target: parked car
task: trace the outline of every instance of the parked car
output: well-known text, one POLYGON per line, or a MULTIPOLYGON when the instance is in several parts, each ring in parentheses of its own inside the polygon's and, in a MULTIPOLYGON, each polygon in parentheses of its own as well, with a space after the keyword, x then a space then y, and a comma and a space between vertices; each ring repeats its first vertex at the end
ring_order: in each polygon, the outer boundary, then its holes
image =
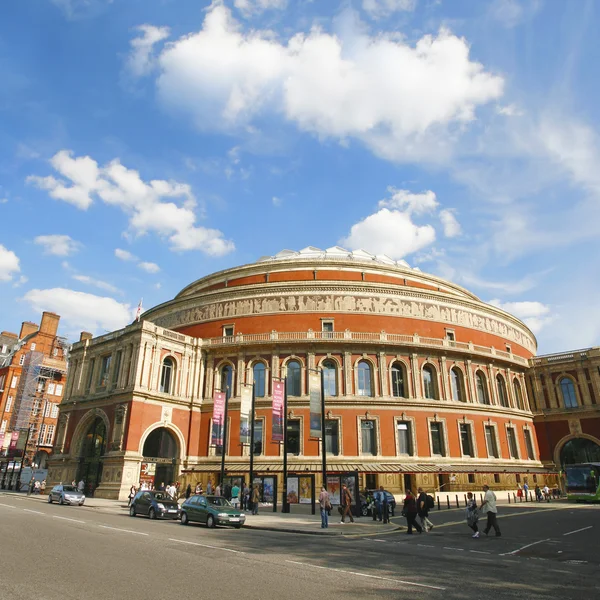
MULTIPOLYGON (((387 499, 388 504, 391 516, 395 516, 396 501, 394 495, 390 492, 384 489, 384 493, 387 499)), ((367 497, 360 493, 361 509, 361 513, 363 516, 367 516, 371 514, 371 510, 369 508, 367 497)), ((372 497, 378 490, 367 490, 368 497, 372 497)))
POLYGON ((235 507, 227 500, 223 497, 219 496, 212 496, 194 495, 185 501, 181 507, 181 524, 186 525, 192 522, 206 523, 207 527, 212 528, 218 525, 231 525, 237 528, 241 528, 246 519, 245 514, 235 507))
POLYGON ((83 506, 85 499, 85 495, 78 490, 77 487, 70 485, 57 485, 52 488, 48 497, 48 503, 55 501, 61 505, 66 504, 83 506))
POLYGON ((139 514, 144 515, 148 515, 150 519, 164 518, 171 519, 178 519, 180 515, 179 505, 170 495, 163 491, 156 491, 142 490, 136 494, 131 503, 129 513, 132 518, 139 514))

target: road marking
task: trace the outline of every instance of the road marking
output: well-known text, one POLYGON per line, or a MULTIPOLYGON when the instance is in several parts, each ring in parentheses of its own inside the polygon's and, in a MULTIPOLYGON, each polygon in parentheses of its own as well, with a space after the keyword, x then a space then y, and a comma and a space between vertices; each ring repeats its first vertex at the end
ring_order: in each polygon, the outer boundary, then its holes
POLYGON ((573 531, 563 534, 563 536, 567 536, 570 535, 586 530, 593 528, 593 526, 590 526, 586 527, 573 531))
POLYGON ((460 551, 464 551, 465 550, 461 548, 447 547, 443 547, 443 549, 450 550, 460 551))
POLYGON ((363 573, 328 567, 321 566, 312 564, 289 560, 284 561, 293 564, 336 572, 340 573, 353 575, 361 577, 370 578, 384 581, 388 581, 405 585, 445 591, 446 588, 442 587, 418 583, 386 577, 363 573))
POLYGON ((28 509, 23 509, 24 512, 26 512, 38 514, 44 515, 45 514, 44 512, 28 509))
POLYGON ((198 546, 206 548, 215 549, 234 553, 241 554, 245 554, 245 552, 226 548, 193 542, 179 539, 169 538, 169 541, 172 541, 185 544, 198 546))
POLYGON ((487 554, 487 555, 491 554, 491 552, 481 551, 473 550, 469 550, 469 552, 474 553, 483 554, 487 554))
POLYGON ((2 506, 12 508, 17 508, 12 505, 9 505, 1 503, 0 502, 0 506, 2 506))
POLYGON ((117 531, 130 533, 138 535, 148 536, 150 534, 141 532, 136 531, 117 528, 112 527, 103 525, 99 525, 100 528, 103 528, 117 531))
POLYGON ((542 543, 547 542, 551 539, 549 538, 546 539, 537 541, 519 548, 511 552, 503 553, 499 555, 501 556, 512 555, 516 554, 521 551, 532 546, 542 543))
POLYGON ((436 546, 432 545, 422 544, 417 544, 417 546, 424 547, 433 548, 436 546))
POLYGON ((59 516, 53 516, 53 518, 58 519, 70 521, 84 524, 86 522, 81 520, 65 517, 59 516))
POLYGON ((377 539, 373 539, 370 541, 379 542, 387 543, 387 540, 377 539))

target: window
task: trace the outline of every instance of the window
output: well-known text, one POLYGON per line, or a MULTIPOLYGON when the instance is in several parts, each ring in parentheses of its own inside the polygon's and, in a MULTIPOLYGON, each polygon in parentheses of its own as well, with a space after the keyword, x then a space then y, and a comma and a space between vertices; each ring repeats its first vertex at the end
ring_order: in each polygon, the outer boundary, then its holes
POLYGON ((20 357, 19 362, 19 366, 23 366, 25 361, 25 356, 23 353, 20 357))
POLYGON ((47 393, 50 395, 54 395, 55 393, 56 384, 54 383, 49 383, 47 387, 47 393))
POLYGON ((322 326, 323 338, 333 338, 334 324, 335 323, 331 320, 332 321, 322 321, 322 326))
POLYGON ((36 398, 33 405, 32 410, 32 416, 36 416, 40 414, 41 404, 41 399, 37 398, 36 398))
POLYGON ((266 369, 264 363, 260 362, 256 362, 253 367, 253 378, 255 386, 255 397, 263 397, 266 395, 265 391, 266 369))
POLYGON ((377 448, 375 430, 375 421, 373 420, 363 419, 365 420, 361 420, 361 432, 362 450, 362 454, 377 455, 377 448))
POLYGON ((50 417, 53 404, 50 402, 46 401, 45 406, 44 414, 44 418, 50 417))
POLYGON ((61 396, 63 392, 63 385, 61 384, 56 384, 55 393, 56 396, 61 396))
POLYGON ((254 446, 253 455, 262 455, 263 451, 263 419, 255 419, 254 424, 254 446))
POLYGON ((565 408, 575 408, 578 406, 574 384, 570 378, 564 377, 560 381, 560 385, 563 398, 563 401, 565 408))
POLYGON ((6 345, 2 345, 2 350, 0 351, 4 354, 8 353, 7 352, 7 347, 6 345))
POLYGON ((488 405, 490 404, 486 380, 485 376, 482 371, 478 370, 475 375, 476 383, 477 398, 479 403, 482 404, 488 405))
POLYGON ((225 325, 227 326, 223 326, 223 337, 232 337, 234 334, 234 326, 232 325, 225 325))
POLYGON ((3 420, 0 426, 0 433, 5 433, 7 426, 7 420, 3 420))
POLYGON ((121 366, 122 358, 122 351, 118 350, 115 355, 115 363, 113 368, 112 379, 112 386, 116 386, 120 375, 121 366))
POLYGON ((363 396, 373 396, 372 389, 371 366, 367 361, 362 360, 358 364, 358 395, 363 396))
POLYGON ((323 362, 322 367, 324 387, 324 392, 326 396, 337 396, 337 371, 336 364, 331 360, 327 360, 323 362))
POLYGON ((101 364, 100 371, 98 379, 98 387, 103 388, 107 386, 108 382, 109 373, 110 367, 112 360, 112 355, 109 355, 101 357, 101 364))
POLYGON ((531 431, 527 429, 524 429, 524 436, 527 454, 529 460, 535 460, 535 455, 534 451, 533 446, 531 431))
POLYGON ((537 483, 537 475, 535 474, 533 474, 533 482, 536 483, 537 483))
POLYGON ((5 407, 5 412, 10 412, 12 408, 13 400, 13 396, 8 396, 7 401, 5 407))
POLYGON ((425 365, 423 368, 423 394, 425 398, 432 399, 438 399, 437 393, 436 378, 436 373, 434 369, 431 365, 425 365))
POLYGON ((464 384, 463 375, 461 371, 457 367, 453 367, 450 372, 451 383, 452 397, 455 401, 460 401, 465 402, 466 400, 464 389, 464 384))
MULTIPOLYGON (((500 475, 496 473, 495 475, 494 473, 494 483, 499 484, 500 482, 500 475)), ((517 478, 520 478, 519 474, 518 476, 517 474, 517 478)))
POLYGON ((336 418, 331 420, 325 420, 325 432, 326 450, 327 454, 330 454, 335 456, 339 456, 339 422, 336 418))
POLYGON ((234 380, 233 382, 233 370, 231 366, 227 365, 221 369, 221 375, 220 382, 221 386, 220 390, 226 394, 226 398, 230 398, 233 391, 234 380))
POLYGON ((35 351, 36 347, 36 343, 34 342, 35 343, 31 343, 30 348, 31 351, 35 351))
POLYGON ((499 458, 498 448, 496 439, 495 430, 494 426, 490 425, 485 425, 485 434, 487 447, 488 457, 499 458))
POLYGON ((413 447, 412 440, 411 423, 402 421, 397 423, 398 443, 398 453, 404 455, 413 456, 413 447))
POLYGON ((168 357, 163 360, 161 372, 159 391, 163 393, 171 393, 172 385, 174 378, 174 371, 175 367, 173 359, 168 357))
POLYGON ((287 375, 286 379, 287 391, 288 395, 293 396, 301 396, 301 366, 299 362, 295 360, 290 360, 287 364, 287 375))
POLYGON ((6 377, 7 376, 3 375, 1 376, 0 377, 0 392, 4 391, 4 386, 6 377))
POLYGON ((43 442, 44 445, 52 445, 54 435, 55 425, 51 424, 47 426, 43 442))
POLYGON ((518 409, 524 410, 524 406, 522 393, 521 388, 519 381, 515 378, 513 381, 513 385, 515 400, 518 409))
POLYGON ((89 365, 88 369, 88 375, 86 389, 86 393, 90 391, 92 383, 95 363, 95 359, 92 358, 89 365))
POLYGON ((43 393, 45 391, 47 382, 46 379, 41 379, 38 381, 37 388, 37 392, 43 393))
POLYGON ((468 483, 473 484, 475 483, 475 475, 470 473, 469 475, 468 473, 468 483))
POLYGON ((518 459, 519 457, 515 428, 511 427, 507 427, 507 436, 509 449, 511 458, 518 459))
POLYGON ((400 397, 407 398, 406 387, 403 364, 396 362, 391 366, 391 375, 392 397, 400 397))
POLYGON ((445 456, 445 450, 443 432, 443 427, 442 423, 434 422, 430 422, 430 429, 431 438, 432 454, 434 455, 445 456))
POLYGON ((507 392, 505 381, 502 375, 498 374, 496 377, 498 398, 499 402, 502 407, 509 407, 508 397, 507 392))
POLYGON ((56 357, 57 357, 59 352, 58 348, 55 348, 53 351, 53 356, 56 357))
POLYGON ((288 454, 299 455, 301 452, 300 427, 300 420, 288 420, 287 425, 287 436, 286 442, 287 450, 288 454))
POLYGON ((455 346, 455 341, 456 339, 454 330, 448 330, 447 328, 446 333, 446 338, 448 341, 448 345, 453 346, 455 346))
POLYGON ((51 416, 51 418, 57 418, 59 413, 59 405, 56 403, 52 403, 51 416))
POLYGON ((471 425, 466 423, 459 423, 461 442, 462 452, 464 456, 474 457, 472 438, 471 425))
POLYGON ((17 386, 18 377, 13 375, 11 383, 11 388, 16 388, 17 386))

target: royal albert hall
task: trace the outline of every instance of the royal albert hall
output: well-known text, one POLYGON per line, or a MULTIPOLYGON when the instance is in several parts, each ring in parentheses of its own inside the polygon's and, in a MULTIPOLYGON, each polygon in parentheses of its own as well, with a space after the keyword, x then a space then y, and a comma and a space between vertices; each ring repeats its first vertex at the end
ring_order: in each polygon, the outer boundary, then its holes
POLYGON ((485 482, 495 489, 516 489, 518 482, 540 483, 553 477, 541 462, 524 376, 536 348, 536 338, 524 323, 507 312, 485 303, 462 287, 390 258, 336 247, 324 251, 310 247, 298 252, 286 250, 253 263, 210 274, 188 285, 174 299, 145 312, 138 323, 97 338, 85 333, 72 348, 68 378, 48 481, 84 480, 97 496, 125 498, 131 485, 147 480, 158 485, 164 481, 215 483, 220 479, 223 447, 211 443, 214 392, 227 391, 227 431, 224 466, 226 478, 249 478, 250 444, 240 444, 240 402, 244 386, 254 383, 254 474, 282 489, 283 443, 272 441, 272 393, 274 382, 285 377, 287 390, 287 472, 314 475, 314 486, 321 486, 321 440, 310 436, 308 374, 323 372, 327 474, 355 473, 360 489, 382 486, 396 494, 421 486, 432 491, 478 491, 485 482))

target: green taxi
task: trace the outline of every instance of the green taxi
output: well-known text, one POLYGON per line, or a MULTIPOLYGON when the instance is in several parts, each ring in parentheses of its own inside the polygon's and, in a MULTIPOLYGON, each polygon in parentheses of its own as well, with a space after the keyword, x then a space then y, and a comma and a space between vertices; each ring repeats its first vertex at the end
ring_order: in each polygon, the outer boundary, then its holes
POLYGON ((213 528, 218 525, 226 525, 241 528, 244 523, 246 518, 245 514, 230 504, 228 500, 223 497, 210 495, 206 496, 202 495, 193 495, 181 505, 181 524, 187 525, 191 522, 205 523, 208 528, 213 528))

